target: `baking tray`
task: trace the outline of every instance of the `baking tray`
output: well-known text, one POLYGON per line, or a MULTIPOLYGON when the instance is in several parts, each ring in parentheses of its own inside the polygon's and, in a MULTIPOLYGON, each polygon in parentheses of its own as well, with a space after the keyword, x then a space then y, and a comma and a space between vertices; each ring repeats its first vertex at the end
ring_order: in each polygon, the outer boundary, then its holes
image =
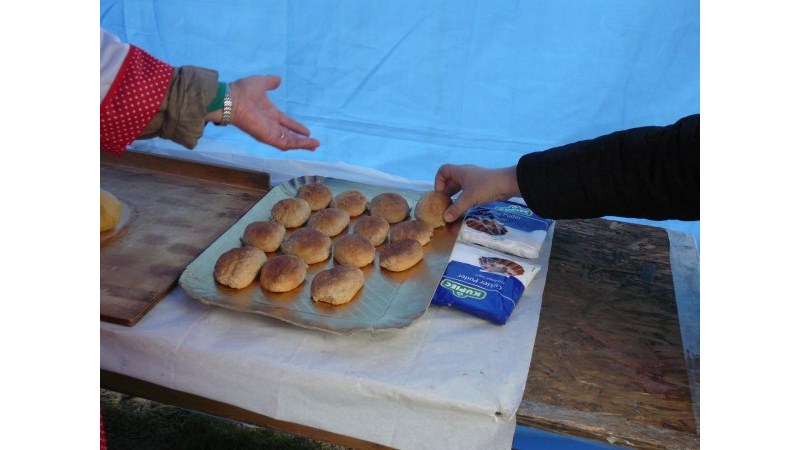
MULTIPOLYGON (((255 221, 270 219, 272 206, 280 200, 296 196, 299 187, 306 183, 321 182, 330 188, 334 196, 345 190, 359 190, 369 199, 383 192, 393 192, 405 197, 412 211, 422 192, 375 186, 333 178, 307 176, 293 179, 275 187, 235 224, 189 265, 180 277, 179 283, 191 297, 204 303, 242 312, 269 316, 298 326, 349 335, 353 332, 403 328, 411 324, 425 313, 448 262, 458 231, 458 225, 453 224, 434 230, 431 241, 423 247, 424 255, 421 262, 405 272, 393 272, 380 268, 378 254, 384 244, 376 248, 376 257, 372 264, 364 267, 365 285, 350 302, 337 306, 314 302, 310 294, 311 281, 316 274, 333 266, 335 262, 331 256, 325 261, 309 266, 305 282, 290 292, 274 293, 262 289, 257 280, 248 287, 237 290, 216 283, 213 274, 215 263, 221 254, 232 248, 241 246, 240 239, 247 225, 255 221)), ((350 233, 359 216, 352 218, 347 230, 332 238, 334 247, 338 238, 350 233)), ((288 229, 287 237, 297 230, 288 229)), ((276 256, 277 252, 267 254, 268 258, 276 256)))

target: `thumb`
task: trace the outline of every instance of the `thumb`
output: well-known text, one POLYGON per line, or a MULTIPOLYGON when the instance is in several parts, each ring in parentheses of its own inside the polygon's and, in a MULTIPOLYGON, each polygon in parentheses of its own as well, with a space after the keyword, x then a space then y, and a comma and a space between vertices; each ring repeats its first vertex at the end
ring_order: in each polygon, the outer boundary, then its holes
POLYGON ((462 216, 471 206, 473 206, 469 200, 464 197, 467 197, 463 194, 457 198, 444 212, 444 220, 449 223, 454 221, 458 218, 462 216))
POLYGON ((281 77, 274 75, 262 76, 262 81, 263 85, 262 86, 264 90, 268 91, 276 89, 281 83, 281 77))

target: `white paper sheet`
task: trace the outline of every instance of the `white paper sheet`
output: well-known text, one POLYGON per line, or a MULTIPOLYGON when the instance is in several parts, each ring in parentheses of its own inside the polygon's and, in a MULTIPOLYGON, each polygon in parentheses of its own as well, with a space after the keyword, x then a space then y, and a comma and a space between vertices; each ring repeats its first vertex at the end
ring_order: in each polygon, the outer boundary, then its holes
POLYGON ((423 317, 406 329, 342 336, 296 327, 273 319, 207 306, 188 297, 179 287, 172 291, 133 328, 101 322, 101 368, 226 403, 280 420, 293 422, 397 448, 510 448, 513 437, 516 411, 522 399, 536 333, 552 237, 550 233, 541 258, 543 269, 526 291, 506 325, 498 326, 456 310, 431 306, 423 317))

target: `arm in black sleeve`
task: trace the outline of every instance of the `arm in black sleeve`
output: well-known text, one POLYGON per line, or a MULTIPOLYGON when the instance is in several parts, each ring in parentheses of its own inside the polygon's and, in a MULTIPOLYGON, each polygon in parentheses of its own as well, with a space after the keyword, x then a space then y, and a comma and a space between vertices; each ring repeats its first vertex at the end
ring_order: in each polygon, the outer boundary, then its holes
POLYGON ((658 220, 674 219, 685 220, 700 220, 700 115, 686 117, 669 126, 635 128, 523 156, 517 166, 517 179, 521 194, 530 208, 540 216, 555 219, 589 218, 607 216, 631 217, 658 220))

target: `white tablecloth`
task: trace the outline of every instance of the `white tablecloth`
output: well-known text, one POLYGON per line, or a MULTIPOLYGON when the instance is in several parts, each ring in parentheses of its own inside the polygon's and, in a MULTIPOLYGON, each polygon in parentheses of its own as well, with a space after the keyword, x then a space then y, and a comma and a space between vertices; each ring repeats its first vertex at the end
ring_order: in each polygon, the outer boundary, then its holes
MULTIPOLYGON (((397 448, 477 448, 510 448, 515 430, 515 413, 521 402, 533 350, 552 239, 551 231, 540 258, 543 268, 521 298, 508 322, 503 327, 452 309, 431 306, 419 320, 405 329, 353 334, 345 336, 301 328, 271 318, 208 306, 188 297, 180 287, 173 290, 133 327, 101 322, 101 368, 232 405, 279 420, 288 421, 397 448)), ((373 179, 374 185, 387 180, 373 179)))

